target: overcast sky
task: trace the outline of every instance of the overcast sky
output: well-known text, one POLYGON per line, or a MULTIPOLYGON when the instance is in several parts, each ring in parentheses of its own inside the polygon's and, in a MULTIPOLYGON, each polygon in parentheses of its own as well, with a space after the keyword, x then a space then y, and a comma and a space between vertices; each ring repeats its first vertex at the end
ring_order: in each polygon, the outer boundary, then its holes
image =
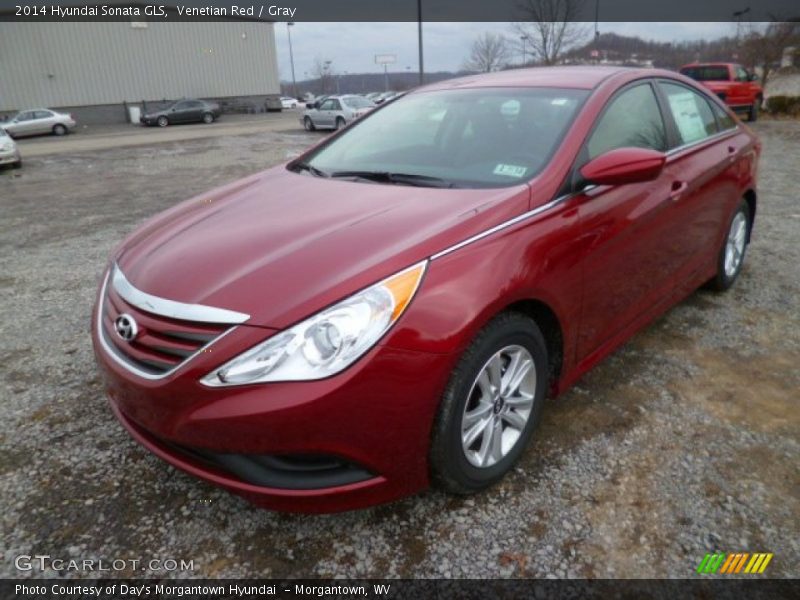
MULTIPOLYGON (((417 68, 417 23, 296 23, 291 30, 296 77, 298 81, 312 77, 312 67, 315 57, 331 61, 336 73, 381 72, 382 68, 374 63, 375 54, 394 54, 397 58, 396 64, 390 67, 390 71, 404 71, 408 67, 414 72, 417 68)), ((485 31, 510 34, 508 23, 426 23, 423 28, 425 71, 452 71, 460 69, 468 53, 472 41, 485 31)), ((611 32, 661 41, 677 41, 713 38, 735 34, 735 24, 731 23, 599 23, 600 33, 611 32)), ((286 23, 276 23, 275 28, 281 80, 290 81, 291 75, 286 23)), ((591 37, 592 24, 585 24, 590 34, 587 40, 591 37)))

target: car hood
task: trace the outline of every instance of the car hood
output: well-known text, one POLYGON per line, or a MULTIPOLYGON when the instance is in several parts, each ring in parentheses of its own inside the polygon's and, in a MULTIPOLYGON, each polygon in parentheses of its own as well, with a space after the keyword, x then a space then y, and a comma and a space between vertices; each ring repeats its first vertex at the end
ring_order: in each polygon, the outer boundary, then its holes
POLYGON ((115 253, 115 259, 130 282, 142 291, 169 299, 230 309, 251 315, 248 324, 284 328, 326 306, 454 244, 521 213, 528 209, 530 192, 527 185, 488 190, 437 189, 332 180, 291 172, 280 166, 189 200, 150 220, 125 240, 115 253))

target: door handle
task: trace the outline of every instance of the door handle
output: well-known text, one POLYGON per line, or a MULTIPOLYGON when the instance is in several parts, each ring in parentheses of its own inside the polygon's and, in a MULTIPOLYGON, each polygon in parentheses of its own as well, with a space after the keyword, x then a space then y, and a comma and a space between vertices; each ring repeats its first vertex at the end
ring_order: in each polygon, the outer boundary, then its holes
POLYGON ((671 191, 669 196, 671 200, 675 201, 679 200, 684 191, 688 188, 688 183, 681 181, 674 181, 671 186, 671 191))

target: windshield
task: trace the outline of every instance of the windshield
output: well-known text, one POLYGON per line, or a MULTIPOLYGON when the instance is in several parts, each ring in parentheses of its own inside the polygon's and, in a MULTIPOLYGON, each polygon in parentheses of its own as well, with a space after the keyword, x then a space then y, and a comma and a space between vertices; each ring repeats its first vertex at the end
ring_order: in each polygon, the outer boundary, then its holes
POLYGON ((362 108, 374 107, 376 105, 374 103, 366 98, 358 96, 351 97, 343 98, 343 101, 348 107, 357 109, 362 108))
POLYGON ((334 175, 338 172, 374 172, 421 176, 448 182, 457 187, 500 187, 518 184, 531 178, 544 167, 555 150, 588 92, 584 90, 545 88, 481 88, 414 93, 401 98, 379 110, 374 111, 308 157, 305 164, 313 168, 312 173, 334 175))

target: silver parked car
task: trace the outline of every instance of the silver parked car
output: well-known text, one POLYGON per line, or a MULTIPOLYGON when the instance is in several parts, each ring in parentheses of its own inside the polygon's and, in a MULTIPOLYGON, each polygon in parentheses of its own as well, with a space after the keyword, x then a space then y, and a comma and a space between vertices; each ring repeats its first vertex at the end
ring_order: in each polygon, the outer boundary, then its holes
POLYGON ((76 123, 70 114, 61 113, 48 109, 32 109, 18 112, 10 121, 1 124, 11 136, 16 138, 31 135, 46 134, 65 135, 75 127, 76 123))
POLYGON ((339 129, 375 108, 375 103, 361 96, 353 95, 340 95, 338 96, 329 96, 320 102, 308 106, 300 118, 301 123, 308 132, 317 129, 339 129))
POLYGON ((13 168, 17 168, 21 167, 22 163, 21 155, 17 146, 13 139, 5 131, 1 125, 0 128, 0 166, 11 164, 13 168))

